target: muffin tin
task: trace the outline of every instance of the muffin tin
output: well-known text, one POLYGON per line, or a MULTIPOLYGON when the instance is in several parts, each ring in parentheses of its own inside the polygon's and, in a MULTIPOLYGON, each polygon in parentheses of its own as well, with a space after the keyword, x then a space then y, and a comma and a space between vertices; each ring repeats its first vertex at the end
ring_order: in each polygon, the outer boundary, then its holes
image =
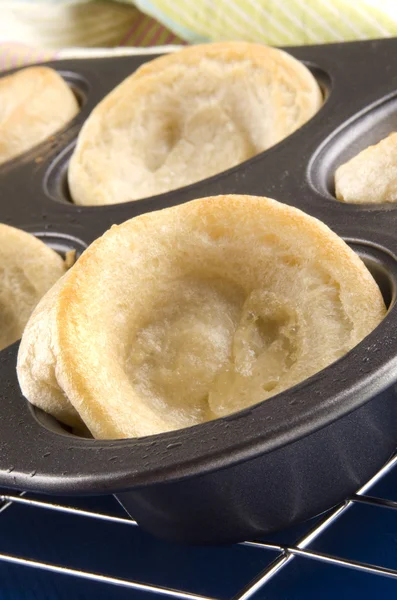
POLYGON ((79 114, 63 131, 35 149, 0 168, 1 221, 32 232, 61 253, 74 248, 80 252, 109 227, 136 215, 205 196, 228 193, 265 195, 300 208, 325 222, 360 254, 378 282, 390 311, 380 325, 345 357, 295 387, 260 404, 227 417, 179 431, 138 439, 101 441, 77 437, 50 416, 30 406, 20 394, 15 370, 18 343, 0 353, 0 486, 46 493, 79 494, 115 494, 124 507, 145 529, 164 539, 192 543, 225 543, 251 539, 316 515, 353 493, 388 460, 397 443, 397 205, 348 205, 335 200, 332 180, 335 168, 366 146, 377 141, 397 126, 397 39, 294 48, 287 50, 310 67, 323 89, 327 100, 315 117, 278 145, 242 164, 206 180, 165 194, 116 206, 78 207, 71 203, 66 180, 67 166, 79 129, 96 103, 124 78, 152 56, 57 61, 52 64, 74 88, 82 106, 79 114))

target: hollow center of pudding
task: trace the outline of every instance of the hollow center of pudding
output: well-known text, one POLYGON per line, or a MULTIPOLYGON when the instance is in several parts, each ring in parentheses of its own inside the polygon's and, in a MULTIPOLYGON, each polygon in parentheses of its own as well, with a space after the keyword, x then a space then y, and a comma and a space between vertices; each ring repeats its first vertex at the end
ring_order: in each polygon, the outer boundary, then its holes
POLYGON ((172 167, 178 171, 178 163, 184 164, 184 169, 189 165, 189 177, 200 178, 205 174, 215 172, 221 168, 225 168, 248 159, 260 152, 264 144, 255 143, 255 133, 251 124, 245 123, 239 114, 238 106, 227 107, 226 103, 213 98, 205 99, 198 107, 193 100, 186 115, 186 107, 177 107, 172 111, 168 109, 162 113, 157 112, 155 119, 151 119, 147 127, 147 144, 142 154, 146 169, 157 176, 161 175, 164 168, 172 167))
POLYGON ((147 321, 134 336, 130 345, 131 351, 127 361, 127 372, 137 392, 158 411, 174 421, 187 425, 197 423, 221 416, 263 400, 274 393, 282 377, 293 365, 296 360, 297 318, 293 308, 285 305, 272 292, 254 290, 248 294, 236 284, 226 279, 216 279, 184 278, 173 283, 171 292, 160 294, 155 307, 151 312, 155 317, 147 321))
POLYGON ((273 91, 265 84, 263 70, 254 70, 248 61, 237 61, 227 65, 223 61, 203 60, 200 65, 181 70, 174 66, 162 74, 166 83, 160 84, 144 77, 145 86, 133 105, 128 95, 117 102, 117 110, 110 107, 108 120, 102 124, 101 134, 94 147, 101 147, 100 163, 86 159, 88 172, 95 172, 99 165, 101 172, 111 170, 113 176, 106 182, 100 177, 101 185, 108 189, 111 197, 128 200, 140 198, 177 188, 211 176, 237 165, 270 147, 296 128, 294 109, 288 106, 284 111, 284 90, 279 90, 283 100, 279 108, 274 105, 273 91))

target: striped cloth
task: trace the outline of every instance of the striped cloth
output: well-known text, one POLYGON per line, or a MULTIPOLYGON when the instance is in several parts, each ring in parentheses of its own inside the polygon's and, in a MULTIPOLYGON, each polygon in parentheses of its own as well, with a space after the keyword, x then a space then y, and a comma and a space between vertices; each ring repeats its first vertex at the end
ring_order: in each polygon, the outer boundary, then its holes
POLYGON ((135 0, 136 6, 160 21, 185 40, 193 43, 218 40, 237 39, 274 45, 300 45, 397 36, 397 0, 135 0))
POLYGON ((117 53, 121 50, 104 50, 115 47, 125 49, 123 53, 136 53, 136 48, 150 47, 184 43, 179 37, 155 19, 131 5, 102 1, 86 3, 82 1, 66 2, 32 2, 15 0, 5 1, 0 0, 0 71, 27 64, 60 58, 85 56, 87 52, 83 48, 100 48, 96 51, 87 54, 91 56, 117 53))
POLYGON ((397 0, 125 0, 121 3, 108 0, 0 0, 0 70, 34 62, 69 56, 85 55, 81 48, 136 48, 233 39, 241 39, 273 45, 295 45, 397 36, 397 0))

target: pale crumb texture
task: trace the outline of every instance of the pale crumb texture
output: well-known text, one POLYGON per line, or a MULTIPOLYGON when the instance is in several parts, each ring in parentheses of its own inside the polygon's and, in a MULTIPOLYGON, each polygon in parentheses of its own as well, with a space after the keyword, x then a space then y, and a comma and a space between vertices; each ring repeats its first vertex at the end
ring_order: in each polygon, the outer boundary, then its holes
POLYGON ((69 167, 68 178, 73 202, 83 205, 98 205, 120 203, 155 195, 193 183, 237 165, 272 146, 300 127, 320 109, 322 98, 318 84, 308 69, 301 63, 283 51, 261 45, 241 42, 226 42, 192 47, 156 59, 142 66, 102 100, 92 112, 81 130, 69 167))
POLYGON ((392 203, 397 202, 397 132, 393 132, 377 144, 368 147, 336 170, 335 177, 335 192, 338 200, 349 203, 392 203))
POLYGON ((23 231, 0 223, 0 349, 5 348, 20 338, 24 328, 34 308, 42 297, 65 272, 65 268, 62 258, 54 251, 32 235, 23 231))
POLYGON ((66 269, 68 269, 72 267, 75 263, 77 259, 76 254, 76 250, 74 249, 72 250, 68 250, 65 255, 65 265, 66 269))
POLYGON ((340 358, 372 331, 385 315, 385 306, 379 288, 362 261, 337 235, 321 222, 294 208, 266 198, 247 196, 220 196, 193 201, 160 211, 145 214, 113 227, 92 244, 63 278, 39 304, 24 333, 18 357, 18 375, 22 391, 31 402, 71 424, 77 412, 96 438, 123 438, 148 435, 190 426, 234 412, 269 398, 308 377, 340 358))
POLYGON ((23 69, 13 74, 0 78, 0 164, 14 158, 31 149, 64 127, 77 113, 79 109, 77 100, 73 92, 68 85, 56 71, 48 67, 37 66, 23 69))

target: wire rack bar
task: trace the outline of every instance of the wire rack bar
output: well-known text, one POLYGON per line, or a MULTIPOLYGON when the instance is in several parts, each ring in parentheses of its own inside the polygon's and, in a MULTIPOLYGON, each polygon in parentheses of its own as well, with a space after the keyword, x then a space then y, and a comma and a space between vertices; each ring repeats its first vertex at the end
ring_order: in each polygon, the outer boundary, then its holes
MULTIPOLYGON (((302 537, 294 547, 287 547, 279 546, 277 547, 281 552, 280 556, 262 571, 236 596, 234 600, 247 600, 260 589, 294 558, 293 549, 303 549, 315 539, 337 519, 340 515, 346 511, 349 506, 349 500, 346 503, 334 510, 331 514, 327 516, 316 526, 302 537)), ((267 544, 263 542, 254 542, 250 544, 267 549, 267 544)))
POLYGON ((13 502, 10 501, 6 502, 2 505, 0 507, 0 513, 4 512, 12 503, 13 502))
POLYGON ((397 452, 372 478, 357 491, 356 495, 360 496, 364 494, 374 485, 379 481, 397 465, 397 452))
POLYGON ((393 509, 397 509, 397 502, 393 500, 385 499, 366 495, 362 496, 354 495, 350 498, 353 502, 358 503, 376 506, 386 508, 393 509))
MULTIPOLYGON (((289 564, 296 556, 376 575, 397 579, 397 570, 363 562, 342 558, 308 549, 311 543, 323 533, 355 504, 360 503, 382 508, 397 509, 397 501, 366 495, 367 491, 397 465, 397 453, 389 462, 356 493, 326 516, 293 545, 287 546, 257 541, 246 541, 240 545, 277 552, 275 559, 243 588, 239 591, 233 600, 248 600, 253 596, 269 581, 289 564)), ((0 561, 32 568, 37 568, 55 573, 72 576, 100 583, 127 588, 138 591, 153 593, 182 600, 217 600, 210 597, 171 588, 109 576, 98 573, 75 569, 36 560, 8 554, 0 553, 0 561)), ((35 509, 49 510, 136 527, 137 522, 128 517, 121 517, 41 500, 27 498, 24 492, 18 494, 0 494, 0 515, 14 503, 35 509)))
MULTIPOLYGON (((397 453, 365 484, 359 489, 357 493, 336 509, 316 526, 299 540, 295 546, 291 547, 280 548, 281 553, 279 557, 244 587, 239 594, 235 596, 234 600, 247 600, 260 589, 282 569, 296 556, 299 555, 325 562, 333 562, 341 566, 353 568, 368 572, 387 575, 391 577, 395 577, 395 571, 372 565, 351 561, 307 551, 304 549, 324 532, 334 522, 343 514, 353 506, 354 502, 361 500, 365 493, 388 473, 392 470, 397 463, 397 453)), ((266 543, 258 542, 253 542, 249 545, 266 548, 266 543)), ((379 506, 388 506, 389 501, 383 501, 379 499, 379 506)))
POLYGON ((121 524, 125 524, 134 526, 138 525, 136 521, 127 517, 118 517, 102 513, 83 510, 73 507, 55 504, 31 499, 7 494, 8 495, 0 495, 0 500, 10 504, 14 503, 21 504, 42 509, 46 509, 64 513, 72 514, 79 516, 98 519, 121 524))
POLYGON ((234 596, 233 600, 247 600, 255 594, 271 579, 283 568, 290 562, 293 557, 291 554, 284 553, 278 557, 263 571, 237 594, 234 596))
MULTIPOLYGON (((8 500, 5 495, 0 495, 0 514, 2 513, 13 504, 13 498, 12 500, 10 499, 8 500)), ((16 495, 17 498, 22 497, 25 495, 25 492, 20 492, 20 493, 17 497, 16 495)))
POLYGON ((350 559, 344 559, 323 553, 296 548, 292 547, 287 550, 295 556, 301 556, 319 561, 344 567, 352 568, 356 570, 378 575, 381 575, 397 579, 397 570, 379 566, 361 562, 350 559))
POLYGON ((0 560, 5 562, 32 568, 38 568, 43 570, 65 575, 70 575, 97 582, 109 584, 140 591, 146 592, 150 592, 166 596, 183 600, 217 600, 213 598, 160 586, 156 586, 149 584, 141 583, 90 572, 78 570, 43 562, 0 553, 0 560))

